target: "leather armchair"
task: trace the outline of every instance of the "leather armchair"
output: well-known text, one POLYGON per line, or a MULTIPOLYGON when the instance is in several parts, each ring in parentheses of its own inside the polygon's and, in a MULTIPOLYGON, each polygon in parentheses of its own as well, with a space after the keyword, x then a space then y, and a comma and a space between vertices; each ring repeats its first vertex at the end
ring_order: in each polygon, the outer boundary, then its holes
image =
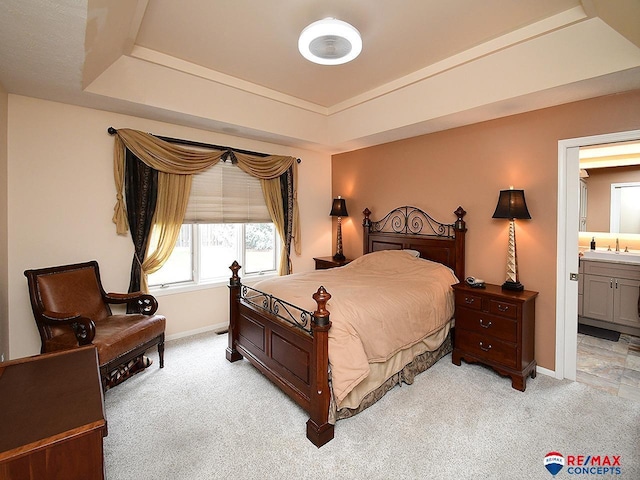
POLYGON ((164 316, 155 314, 158 304, 154 296, 138 292, 129 294, 106 293, 101 285, 98 262, 92 261, 83 263, 24 271, 27 278, 32 309, 41 339, 41 353, 70 349, 91 344, 97 348, 99 366, 104 391, 115 385, 142 368, 143 355, 148 348, 158 345, 160 369, 164 367, 164 336, 166 321, 164 316), (127 305, 129 313, 113 314, 110 304, 127 305))

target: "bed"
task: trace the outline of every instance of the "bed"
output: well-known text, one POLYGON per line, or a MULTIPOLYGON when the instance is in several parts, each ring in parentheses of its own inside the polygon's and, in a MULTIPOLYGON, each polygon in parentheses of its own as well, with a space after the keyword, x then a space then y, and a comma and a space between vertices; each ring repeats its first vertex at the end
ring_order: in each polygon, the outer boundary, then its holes
POLYGON ((353 415, 370 406, 398 383, 412 383, 415 375, 426 369, 452 350, 453 295, 450 285, 464 278, 465 212, 461 206, 454 213, 458 219, 452 224, 439 223, 418 207, 404 206, 392 210, 378 221, 370 220, 371 212, 365 208, 363 223, 364 255, 344 267, 295 274, 263 281, 251 287, 243 284, 238 274, 241 265, 234 261, 230 283, 230 318, 226 359, 232 362, 245 358, 304 409, 310 417, 306 424, 307 438, 319 448, 333 438, 335 421, 353 415))

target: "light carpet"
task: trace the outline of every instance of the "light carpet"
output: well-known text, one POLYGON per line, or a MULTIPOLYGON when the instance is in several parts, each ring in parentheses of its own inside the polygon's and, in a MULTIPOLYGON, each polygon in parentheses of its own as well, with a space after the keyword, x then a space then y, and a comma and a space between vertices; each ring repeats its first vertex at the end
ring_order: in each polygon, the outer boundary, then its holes
POLYGON ((570 474, 568 464, 554 478, 640 478, 640 402, 610 395, 575 382, 560 381, 543 374, 528 380, 526 393, 511 389, 511 381, 480 365, 454 366, 448 354, 429 370, 417 376, 414 384, 394 388, 382 400, 353 418, 337 421, 334 440, 318 449, 305 438, 307 414, 245 360, 230 364, 225 358, 227 336, 208 333, 166 343, 165 367, 159 370, 157 352, 148 352, 155 364, 104 394, 109 434, 104 441, 107 480, 252 479, 554 479, 543 465, 545 455, 555 450, 565 456, 619 456, 621 475, 570 474))

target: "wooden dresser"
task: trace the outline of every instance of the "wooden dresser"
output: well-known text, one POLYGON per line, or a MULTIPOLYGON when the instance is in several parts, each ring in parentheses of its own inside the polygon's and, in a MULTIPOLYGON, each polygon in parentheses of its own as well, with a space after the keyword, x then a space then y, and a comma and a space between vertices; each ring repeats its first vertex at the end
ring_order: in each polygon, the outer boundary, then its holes
POLYGON ((534 379, 536 375, 536 364, 534 352, 535 302, 538 292, 525 290, 520 292, 504 290, 498 285, 487 284, 485 288, 472 288, 464 283, 453 285, 455 296, 455 334, 452 360, 454 364, 461 365, 461 359, 472 363, 479 362, 491 367, 500 374, 511 377, 513 388, 523 391, 526 389, 526 380, 529 375, 534 379))
POLYGON ((107 433, 102 391, 96 349, 92 346, 72 350, 30 357, 0 364, 0 478, 15 480, 39 480, 60 479, 71 480, 104 479, 103 452, 103 438, 107 433))
POLYGON ((336 260, 331 257, 314 257, 315 265, 315 270, 328 269, 338 267, 345 265, 351 262, 351 259, 340 260, 336 260))

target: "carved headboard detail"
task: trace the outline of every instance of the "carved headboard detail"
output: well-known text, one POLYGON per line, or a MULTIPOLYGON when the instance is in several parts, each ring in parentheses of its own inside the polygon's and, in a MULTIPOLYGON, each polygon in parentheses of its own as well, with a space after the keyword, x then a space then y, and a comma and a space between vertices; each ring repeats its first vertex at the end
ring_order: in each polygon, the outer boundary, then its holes
POLYGON ((458 219, 452 224, 442 224, 419 208, 411 206, 402 206, 392 210, 380 220, 374 221, 370 219, 371 212, 367 207, 363 212, 364 217, 363 222, 364 239, 363 254, 381 250, 412 249, 420 252, 420 257, 444 264, 451 268, 461 282, 465 277, 465 243, 466 225, 464 219, 466 212, 460 205, 454 213, 458 219))

